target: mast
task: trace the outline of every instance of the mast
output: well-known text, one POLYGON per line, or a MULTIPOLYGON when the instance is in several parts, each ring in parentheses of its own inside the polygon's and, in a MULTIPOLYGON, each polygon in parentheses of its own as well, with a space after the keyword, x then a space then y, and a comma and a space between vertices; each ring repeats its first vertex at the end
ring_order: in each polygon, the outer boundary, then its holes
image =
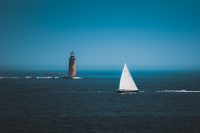
POLYGON ((69 61, 68 74, 68 78, 72 78, 76 77, 76 60, 74 52, 72 51, 70 54, 69 61))

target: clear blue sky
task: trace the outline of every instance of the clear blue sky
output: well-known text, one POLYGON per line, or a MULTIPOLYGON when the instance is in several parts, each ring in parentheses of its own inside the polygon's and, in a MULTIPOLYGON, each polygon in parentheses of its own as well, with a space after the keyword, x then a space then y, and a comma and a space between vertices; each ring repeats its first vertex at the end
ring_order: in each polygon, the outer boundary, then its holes
POLYGON ((104 67, 121 66, 125 61, 130 66, 138 68, 187 68, 189 69, 200 68, 200 2, 196 0, 115 0, 28 0, 0 0, 0 66, 15 67, 20 66, 32 68, 46 68, 51 67, 61 69, 66 67, 70 51, 74 50, 77 58, 78 67, 106 66, 104 67))

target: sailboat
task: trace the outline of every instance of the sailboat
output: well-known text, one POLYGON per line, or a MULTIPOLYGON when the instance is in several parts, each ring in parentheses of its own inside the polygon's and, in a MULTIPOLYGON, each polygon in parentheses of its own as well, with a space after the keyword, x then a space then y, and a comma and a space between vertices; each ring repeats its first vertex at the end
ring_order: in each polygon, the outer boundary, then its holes
POLYGON ((139 91, 132 77, 126 64, 125 64, 122 72, 120 81, 119 88, 117 91, 120 92, 137 92, 139 91))

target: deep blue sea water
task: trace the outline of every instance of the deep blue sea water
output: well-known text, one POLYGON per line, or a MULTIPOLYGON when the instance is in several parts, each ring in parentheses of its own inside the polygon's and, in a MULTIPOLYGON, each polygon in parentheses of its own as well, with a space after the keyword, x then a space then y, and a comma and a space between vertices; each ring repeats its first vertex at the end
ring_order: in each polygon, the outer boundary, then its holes
POLYGON ((136 71, 132 72, 133 77, 137 85, 141 92, 134 94, 120 94, 116 92, 118 88, 121 71, 98 70, 100 71, 78 71, 78 75, 84 79, 74 80, 69 80, 61 78, 60 77, 64 72, 49 73, 45 71, 3 72, 0 73, 0 133, 54 133, 91 132, 99 133, 103 132, 126 133, 200 133, 200 72, 196 71, 136 71))

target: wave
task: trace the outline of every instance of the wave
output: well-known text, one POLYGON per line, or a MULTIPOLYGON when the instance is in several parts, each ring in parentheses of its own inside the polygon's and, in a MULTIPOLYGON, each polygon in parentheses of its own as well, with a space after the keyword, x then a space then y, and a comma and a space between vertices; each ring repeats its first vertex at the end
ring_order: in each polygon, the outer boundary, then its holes
POLYGON ((56 77, 52 76, 38 76, 34 78, 39 79, 58 79, 63 77, 55 76, 56 77))
POLYGON ((72 79, 84 79, 81 77, 75 77, 72 79))
POLYGON ((0 79, 20 79, 22 77, 0 77, 0 79))
POLYGON ((36 79, 52 79, 54 77, 46 76, 40 76, 36 77, 36 79))
POLYGON ((176 93, 199 93, 200 91, 194 90, 158 90, 155 92, 164 93, 170 93, 170 92, 174 93, 178 92, 176 93))
POLYGON ((30 76, 27 76, 24 78, 28 79, 32 79, 34 77, 30 76))
POLYGON ((23 77, 0 77, 0 79, 58 79, 62 77, 55 76, 57 77, 49 76, 35 76, 37 77, 31 76, 27 76, 23 77))
MULTIPOLYGON (((16 77, 17 76, 13 77, 15 76, 11 77, 13 76, 7 77, 9 76, 1 77, 0 78, 1 79, 61 79, 66 77, 58 76, 34 76, 26 75, 28 76, 16 77)), ((80 79, 84 79, 81 77, 75 77, 73 79, 77 80, 80 79)))

